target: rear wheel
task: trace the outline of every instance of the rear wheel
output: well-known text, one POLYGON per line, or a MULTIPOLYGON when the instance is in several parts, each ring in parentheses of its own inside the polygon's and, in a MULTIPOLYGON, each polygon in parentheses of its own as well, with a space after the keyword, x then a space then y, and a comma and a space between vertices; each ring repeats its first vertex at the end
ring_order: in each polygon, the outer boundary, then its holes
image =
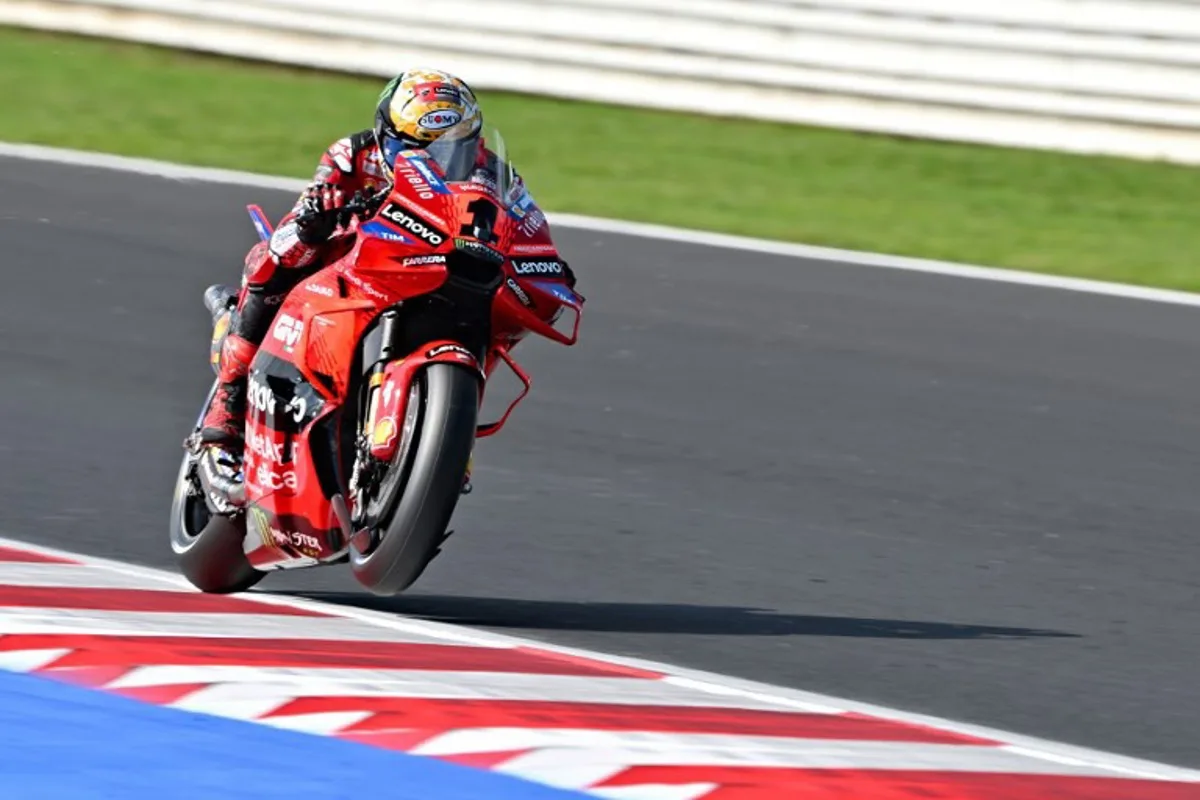
POLYGON ((200 492, 194 472, 195 456, 185 451, 178 473, 170 515, 169 532, 171 547, 177 556, 181 572, 196 588, 208 593, 234 593, 247 590, 265 577, 266 573, 253 568, 246 557, 244 550, 244 516, 237 522, 225 516, 212 514, 200 492))
POLYGON ((407 419, 395 457, 368 506, 373 536, 363 553, 361 537, 355 537, 350 547, 349 562, 358 581, 373 594, 390 595, 402 592, 418 578, 435 555, 460 496, 467 465, 474 444, 478 410, 478 378, 464 367, 432 362, 418 374, 409 400, 411 417, 407 419))

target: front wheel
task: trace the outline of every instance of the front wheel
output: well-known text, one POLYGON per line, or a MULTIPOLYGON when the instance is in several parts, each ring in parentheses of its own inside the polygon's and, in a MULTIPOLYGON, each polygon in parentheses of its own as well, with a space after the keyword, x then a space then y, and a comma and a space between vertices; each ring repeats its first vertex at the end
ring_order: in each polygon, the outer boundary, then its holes
POLYGON ((368 590, 381 596, 401 593, 419 577, 435 555, 462 491, 463 480, 474 443, 478 412, 478 379, 470 370, 450 364, 432 362, 416 377, 409 407, 415 414, 408 441, 401 441, 394 460, 383 477, 373 506, 382 501, 382 513, 376 516, 373 545, 366 554, 352 544, 348 558, 356 578, 368 590))

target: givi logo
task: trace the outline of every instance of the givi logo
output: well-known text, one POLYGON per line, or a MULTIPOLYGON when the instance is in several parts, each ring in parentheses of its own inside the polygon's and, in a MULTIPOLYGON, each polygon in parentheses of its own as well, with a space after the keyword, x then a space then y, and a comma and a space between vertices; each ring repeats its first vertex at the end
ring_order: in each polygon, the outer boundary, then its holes
POLYGON ((291 353, 303 330, 303 323, 287 314, 281 314, 273 329, 273 337, 284 344, 284 349, 291 353))

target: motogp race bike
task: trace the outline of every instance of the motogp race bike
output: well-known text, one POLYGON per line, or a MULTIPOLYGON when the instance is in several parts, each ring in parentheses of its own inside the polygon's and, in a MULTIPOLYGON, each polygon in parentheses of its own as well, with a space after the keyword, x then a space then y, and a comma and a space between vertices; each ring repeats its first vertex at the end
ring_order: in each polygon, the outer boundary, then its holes
MULTIPOLYGON (((350 219, 334 234, 352 243, 347 254, 301 282, 284 298, 248 373, 244 452, 217 459, 198 444, 199 417, 186 442, 171 509, 170 540, 183 574, 203 592, 224 593, 246 591, 270 571, 347 563, 360 584, 375 594, 397 594, 412 584, 439 552, 460 495, 469 490, 469 462, 477 439, 498 433, 532 384, 509 351, 531 332, 570 346, 577 340, 584 299, 571 288, 570 273, 552 241, 546 220, 508 161, 500 134, 492 128, 484 139, 489 152, 485 164, 453 143, 398 155, 393 187, 371 199, 352 201, 350 219), (496 422, 479 423, 486 383, 501 363, 515 374, 524 387, 496 422), (574 326, 555 327, 566 309, 574 311, 574 326)), ((214 324, 211 360, 214 371, 236 298, 234 289, 215 285, 204 294, 214 324)), ((248 206, 260 238, 268 240, 273 230, 260 208, 248 206)), ((215 379, 203 409, 218 389, 215 379)))

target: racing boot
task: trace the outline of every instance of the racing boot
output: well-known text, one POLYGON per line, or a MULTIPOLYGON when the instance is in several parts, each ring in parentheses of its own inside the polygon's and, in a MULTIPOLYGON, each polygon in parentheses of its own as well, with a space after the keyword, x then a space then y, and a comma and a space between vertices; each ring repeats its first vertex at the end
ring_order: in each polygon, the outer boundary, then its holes
POLYGON ((249 366, 259 346, 238 335, 231 333, 226 337, 222 347, 218 375, 219 384, 212 401, 202 421, 199 439, 201 444, 218 446, 235 454, 240 454, 244 439, 244 427, 246 411, 246 395, 249 366))

